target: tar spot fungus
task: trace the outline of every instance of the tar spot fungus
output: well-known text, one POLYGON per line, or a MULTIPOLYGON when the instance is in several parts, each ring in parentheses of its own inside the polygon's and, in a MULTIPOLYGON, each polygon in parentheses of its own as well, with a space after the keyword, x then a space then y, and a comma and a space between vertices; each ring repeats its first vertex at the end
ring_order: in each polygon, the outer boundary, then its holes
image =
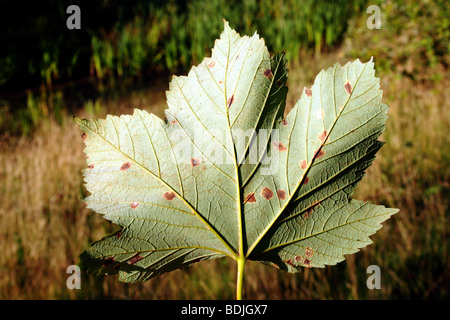
POLYGON ((314 153, 314 157, 317 159, 318 159, 325 155, 325 153, 321 148, 319 149, 314 153))
POLYGON ((312 268, 311 263, 310 265, 311 260, 305 258, 303 262, 304 265, 309 268, 312 268))
POLYGON ((129 261, 129 264, 134 264, 143 259, 143 257, 142 257, 138 254, 134 255, 129 261))
POLYGON ((312 95, 312 89, 305 88, 304 90, 306 95, 309 97, 313 96, 312 95))
POLYGON ((276 149, 276 150, 281 151, 286 151, 287 149, 282 142, 274 142, 273 145, 276 149))
POLYGON ((271 70, 270 69, 266 69, 263 73, 265 77, 266 77, 270 80, 273 76, 273 74, 271 70))
POLYGON ((290 260, 284 260, 285 263, 293 267, 295 267, 294 263, 289 259, 290 260))
POLYGON ((313 210, 314 209, 310 209, 308 210, 303 214, 303 218, 306 219, 308 219, 311 214, 313 210))
POLYGON ((280 189, 278 190, 277 191, 277 195, 280 200, 285 200, 286 198, 286 194, 285 190, 281 189, 280 189))
POLYGON ((104 268, 105 267, 108 267, 112 265, 115 262, 114 257, 110 257, 106 259, 105 259, 103 263, 104 268))
POLYGON ((311 249, 313 248, 307 247, 305 251, 305 255, 307 258, 311 258, 313 256, 314 252, 315 251, 311 249))
POLYGON ((233 103, 234 101, 234 93, 229 99, 228 97, 227 104, 227 109, 229 109, 233 103))
POLYGON ((345 90, 348 94, 352 94, 351 93, 353 89, 352 90, 352 85, 350 83, 348 79, 344 85, 345 90))
POLYGON ((255 203, 256 201, 255 193, 253 192, 249 194, 245 197, 244 203, 255 203))
POLYGON ((325 129, 319 136, 320 141, 323 143, 324 143, 327 137, 327 132, 325 129))
POLYGON ((211 61, 208 65, 209 68, 211 68, 215 66, 215 61, 213 61, 215 60, 211 61))
POLYGON ((261 193, 262 197, 266 199, 267 200, 271 200, 273 197, 273 191, 270 189, 266 187, 262 189, 261 193))
POLYGON ((304 220, 305 219, 309 218, 312 213, 313 213, 314 209, 320 205, 320 201, 314 201, 310 207, 308 209, 303 215, 304 220))
POLYGON ((168 191, 164 193, 163 196, 166 200, 170 201, 174 199, 176 195, 175 194, 175 193, 171 191, 168 191))
POLYGON ((300 163, 300 165, 301 169, 305 170, 307 167, 307 161, 306 160, 302 160, 300 163))
POLYGON ((121 171, 124 171, 130 168, 131 167, 131 163, 129 162, 125 162, 120 168, 121 171))
POLYGON ((201 161, 199 159, 193 158, 191 160, 191 165, 192 167, 196 167, 200 165, 201 163, 201 161))
POLYGON ((130 206, 132 209, 136 209, 139 204, 138 202, 132 202, 130 205, 130 206))

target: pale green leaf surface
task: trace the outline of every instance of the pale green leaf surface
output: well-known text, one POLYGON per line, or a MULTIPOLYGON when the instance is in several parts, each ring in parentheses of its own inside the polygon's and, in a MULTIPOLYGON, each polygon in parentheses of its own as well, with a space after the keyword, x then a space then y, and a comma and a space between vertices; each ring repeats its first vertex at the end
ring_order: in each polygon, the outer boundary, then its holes
POLYGON ((133 115, 109 116, 104 120, 76 120, 84 134, 88 166, 83 172, 86 187, 90 194, 85 200, 88 207, 121 227, 120 231, 94 243, 81 255, 81 267, 98 274, 120 273, 119 280, 131 282, 146 280, 155 276, 202 260, 226 256, 236 259, 242 257, 271 264, 288 271, 297 271, 300 266, 319 267, 336 263, 370 243, 370 238, 396 210, 351 200, 354 189, 382 145, 377 139, 384 129, 388 107, 381 102, 382 93, 379 89, 379 79, 374 76, 374 62, 362 63, 358 60, 343 67, 337 64, 318 75, 311 89, 305 89, 295 106, 284 119, 287 72, 284 52, 270 57, 263 40, 256 33, 251 37, 241 37, 225 23, 225 30, 215 44, 211 57, 191 69, 188 76, 173 77, 167 95, 166 121, 144 111, 136 110, 133 115))

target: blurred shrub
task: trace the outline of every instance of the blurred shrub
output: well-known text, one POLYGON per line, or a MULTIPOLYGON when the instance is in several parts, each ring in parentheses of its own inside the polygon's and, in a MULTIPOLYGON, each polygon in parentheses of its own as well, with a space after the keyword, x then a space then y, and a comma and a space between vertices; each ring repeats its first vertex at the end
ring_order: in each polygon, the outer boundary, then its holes
POLYGON ((93 55, 91 63, 98 77, 101 78, 106 75, 139 75, 145 70, 157 69, 172 72, 184 72, 193 64, 200 62, 213 45, 214 41, 223 29, 223 18, 229 21, 232 28, 241 33, 252 34, 256 31, 266 39, 271 52, 287 49, 288 60, 298 60, 301 49, 316 52, 330 49, 342 40, 348 25, 348 20, 356 13, 360 12, 365 2, 360 0, 351 2, 346 1, 302 0, 275 1, 261 0, 231 1, 210 0, 182 1, 171 0, 163 3, 153 2, 146 7, 142 4, 140 12, 129 22, 118 21, 112 29, 100 38, 92 38, 93 55))

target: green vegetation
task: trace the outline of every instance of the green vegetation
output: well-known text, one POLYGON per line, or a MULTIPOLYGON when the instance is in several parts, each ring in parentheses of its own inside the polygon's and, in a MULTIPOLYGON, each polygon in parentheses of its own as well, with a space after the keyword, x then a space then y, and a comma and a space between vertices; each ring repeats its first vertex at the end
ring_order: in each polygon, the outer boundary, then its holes
MULTIPOLYGON (((387 142, 359 186, 354 197, 401 209, 373 238, 374 243, 336 266, 323 269, 307 269, 296 275, 277 272, 253 262, 246 266, 245 297, 253 299, 448 299, 449 265, 448 201, 450 174, 449 135, 445 134, 450 126, 448 6, 445 1, 379 1, 383 20, 381 30, 367 30, 365 4, 348 20, 335 22, 348 25, 342 38, 329 47, 322 41, 320 53, 316 51, 314 42, 299 48, 297 62, 289 60, 288 105, 292 107, 304 87, 310 87, 316 73, 338 61, 342 64, 358 57, 365 63, 373 56, 378 76, 382 79, 383 101, 390 106, 387 128, 381 139, 387 142), (382 275, 382 290, 368 290, 366 268, 372 264, 380 265, 382 275)), ((131 286, 117 282, 114 277, 100 278, 89 275, 83 275, 81 290, 68 290, 65 285, 67 266, 78 262, 78 254, 92 241, 112 232, 115 228, 84 207, 80 199, 86 195, 80 171, 86 164, 83 154, 83 140, 71 117, 103 117, 108 113, 118 114, 131 113, 133 108, 143 108, 162 117, 165 104, 164 86, 152 83, 144 90, 134 82, 127 83, 117 80, 114 86, 107 83, 110 75, 118 74, 117 65, 111 71, 104 67, 104 81, 94 88, 65 90, 52 75, 52 85, 43 90, 17 91, 17 96, 2 88, 0 102, 0 241, 0 272, 0 299, 74 299, 107 298, 187 299, 191 298, 234 299, 235 264, 223 259, 203 262, 144 283, 131 286)), ((2 48, 0 59, 0 82, 3 87, 26 83, 40 84, 47 77, 41 75, 41 47, 49 47, 59 39, 51 35, 44 46, 45 35, 25 23, 21 33, 11 31, 8 39, 35 32, 27 41, 34 44, 40 57, 16 67, 21 51, 14 49, 17 55, 4 55, 6 48, 14 47, 14 40, 2 48), (34 71, 33 81, 29 81, 28 65, 34 71)), ((240 33, 252 33, 255 29, 274 45, 272 50, 293 47, 300 41, 284 29, 286 43, 279 42, 277 32, 246 25, 240 11, 237 18, 216 14, 228 19, 240 33)), ((58 79, 64 79, 70 61, 84 61, 85 68, 71 68, 71 79, 90 73, 93 59, 91 48, 92 35, 86 34, 87 50, 80 50, 77 59, 57 60, 58 79)), ((123 15, 122 26, 131 25, 140 18, 129 8, 119 10, 111 3, 111 7, 99 7, 96 13, 107 13, 111 18, 105 22, 105 34, 119 33, 118 16, 123 15)), ((182 56, 178 50, 159 47, 154 55, 144 58, 144 64, 157 62, 166 68, 166 56, 182 56)), ((209 42, 188 60, 173 61, 173 66, 182 69, 190 66, 190 60, 201 60, 213 43, 209 42)), ((122 61, 122 80, 128 80, 127 74, 135 74, 136 79, 146 76, 156 77, 157 73, 145 68, 135 72, 122 61)), ((199 27, 200 33, 220 31, 221 23, 211 13, 211 21, 218 26, 199 27)), ((10 13, 1 23, 14 19, 14 10, 1 10, 1 14, 10 13)), ((142 29, 146 29, 152 18, 141 16, 142 29)), ((86 29, 90 14, 86 9, 83 13, 86 29)), ((282 25, 282 21, 272 18, 266 23, 282 25)), ((169 9, 161 9, 160 15, 169 15, 169 9)), ((104 41, 100 32, 95 34, 99 42, 104 41)), ((56 55, 49 54, 49 66, 56 55)), ((164 74, 159 82, 168 84, 164 74)), ((269 11, 282 10, 274 5, 269 11)), ((61 16, 65 18, 62 5, 61 16)))
POLYGON ((298 61, 300 50, 310 49, 316 52, 332 48, 341 41, 347 29, 349 18, 361 12, 365 1, 287 0, 251 0, 241 1, 203 0, 135 1, 131 4, 102 0, 80 6, 82 17, 82 30, 67 30, 64 23, 68 16, 65 11, 65 2, 52 0, 44 3, 29 2, 27 8, 12 1, 3 1, 1 5, 10 7, 0 15, 0 28, 6 31, 0 40, 9 44, 4 55, 0 56, 0 87, 5 86, 9 88, 11 84, 22 87, 21 81, 26 80, 31 84, 48 84, 71 78, 92 75, 100 79, 107 77, 141 76, 152 70, 165 71, 171 73, 187 71, 192 65, 201 61, 222 29, 222 19, 236 20, 236 28, 240 33, 251 34, 256 30, 271 40, 270 51, 287 50, 289 61, 298 61))

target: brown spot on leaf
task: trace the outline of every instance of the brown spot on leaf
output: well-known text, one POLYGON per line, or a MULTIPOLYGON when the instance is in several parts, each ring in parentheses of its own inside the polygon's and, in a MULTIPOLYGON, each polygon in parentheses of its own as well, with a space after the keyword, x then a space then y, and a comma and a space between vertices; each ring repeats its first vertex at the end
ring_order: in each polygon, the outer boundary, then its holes
POLYGON ((307 161, 306 160, 302 160, 300 163, 300 165, 301 169, 305 170, 307 167, 307 161))
POLYGON ((199 159, 193 158, 191 160, 191 165, 192 167, 196 167, 200 165, 201 163, 201 161, 199 159))
POLYGON ((256 201, 255 193, 253 192, 249 194, 245 197, 244 202, 245 203, 255 203, 256 201))
POLYGON ((318 200, 317 200, 313 202, 311 206, 314 207, 316 207, 320 205, 320 201, 318 200))
POLYGON ((288 122, 285 118, 284 118, 281 123, 283 126, 287 126, 288 122))
POLYGON ((289 259, 290 260, 284 260, 285 263, 293 267, 295 267, 294 263, 289 259))
POLYGON ((270 189, 266 187, 262 189, 261 193, 262 197, 266 199, 267 200, 271 200, 273 197, 273 191, 270 189))
POLYGON ((282 81, 280 80, 279 79, 276 83, 276 84, 278 87, 282 87, 283 85, 282 81))
POLYGON ((286 194, 285 190, 281 189, 280 189, 278 190, 277 191, 277 195, 280 200, 285 200, 286 198, 286 194))
POLYGON ((108 267, 112 265, 115 262, 114 257, 110 257, 106 259, 105 259, 103 263, 104 268, 105 267, 108 267))
POLYGON ((304 186, 305 185, 309 182, 309 178, 307 177, 306 176, 303 182, 304 186))
POLYGON ((304 258, 300 256, 296 256, 295 259, 297 262, 300 261, 304 260, 302 259, 304 258))
POLYGON ((228 97, 227 104, 227 109, 229 109, 234 101, 234 93, 229 99, 228 97))
POLYGON ((271 79, 273 76, 273 74, 271 70, 270 69, 266 69, 263 73, 265 77, 268 77, 266 78, 271 79))
POLYGON ((327 137, 327 132, 325 129, 319 136, 320 141, 323 143, 324 143, 327 137))
POLYGON ((344 85, 345 90, 348 94, 352 94, 351 93, 353 89, 352 90, 352 85, 350 83, 348 79, 344 85))
POLYGON ((275 148, 277 150, 283 152, 281 151, 286 151, 287 149, 282 142, 274 142, 273 145, 275 148))
POLYGON ((314 155, 315 158, 318 159, 325 155, 325 153, 321 148, 315 152, 314 155))
POLYGON ((89 169, 93 169, 95 166, 95 164, 93 163, 89 165, 88 168, 89 169))
POLYGON ((137 202, 132 202, 130 205, 130 206, 132 209, 136 209, 138 207, 139 203, 137 202))
POLYGON ((305 255, 307 258, 311 258, 313 256, 314 252, 315 251, 311 249, 313 248, 307 247, 305 251, 305 255))
POLYGON ((211 61, 208 65, 209 68, 211 68, 215 66, 215 61, 213 61, 215 60, 211 61))
POLYGON ((311 260, 305 258, 303 262, 304 265, 309 268, 312 268, 311 263, 310 265, 311 260))
POLYGON ((304 220, 305 219, 309 218, 312 213, 313 213, 314 209, 320 205, 320 201, 316 200, 318 201, 314 201, 310 207, 308 209, 303 215, 304 220))
POLYGON ((138 254, 134 255, 129 261, 129 264, 134 264, 143 259, 143 257, 142 257, 138 254))
POLYGON ((117 233, 115 236, 117 239, 120 239, 122 235, 122 232, 120 231, 118 232, 117 233))
POLYGON ((124 171, 130 168, 131 167, 131 163, 129 162, 125 162, 120 168, 121 171, 124 171))
POLYGON ((313 96, 312 95, 312 89, 306 88, 304 90, 306 95, 309 97, 313 96))
POLYGON ((84 131, 81 136, 83 141, 85 141, 87 137, 87 135, 84 131))
POLYGON ((179 123, 178 122, 176 119, 174 119, 169 122, 174 125, 179 123))
POLYGON ((168 191, 164 193, 163 196, 166 200, 170 201, 174 199, 176 195, 175 194, 175 193, 171 191, 168 191))
POLYGON ((220 79, 219 84, 222 84, 223 81, 221 80, 220 79))

